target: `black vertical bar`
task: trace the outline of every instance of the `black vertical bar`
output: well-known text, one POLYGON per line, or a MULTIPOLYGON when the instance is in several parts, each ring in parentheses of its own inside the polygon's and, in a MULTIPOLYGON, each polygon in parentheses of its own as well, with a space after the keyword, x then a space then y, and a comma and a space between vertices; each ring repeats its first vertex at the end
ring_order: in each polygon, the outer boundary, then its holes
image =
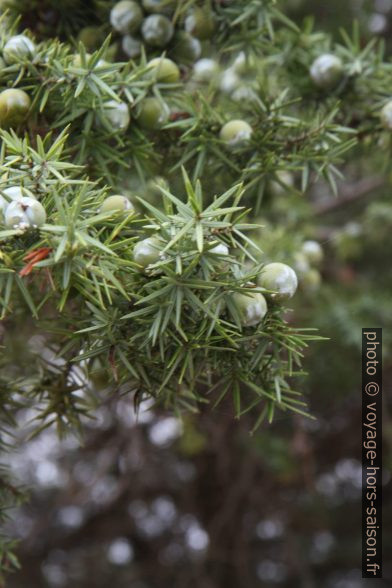
POLYGON ((382 578, 382 328, 363 328, 362 333, 362 578, 382 578))

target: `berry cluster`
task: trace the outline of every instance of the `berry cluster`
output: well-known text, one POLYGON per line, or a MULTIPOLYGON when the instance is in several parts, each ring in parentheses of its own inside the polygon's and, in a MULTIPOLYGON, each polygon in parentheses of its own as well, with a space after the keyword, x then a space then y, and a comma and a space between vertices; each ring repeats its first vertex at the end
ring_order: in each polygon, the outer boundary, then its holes
MULTIPOLYGON (((5 128, 16 127, 26 119, 31 106, 31 102, 30 98, 26 92, 22 90, 14 88, 10 88, 0 92, 0 127, 5 128)), ((35 45, 27 35, 16 35, 11 37, 4 45, 0 59, 0 67, 4 67, 13 65, 24 59, 31 59, 35 53, 35 45)))
MULTIPOLYGON (((298 283, 295 271, 287 265, 282 263, 271 263, 264 266, 258 274, 256 282, 246 282, 246 292, 237 291, 231 295, 230 299, 235 308, 243 327, 254 327, 263 322, 268 310, 267 300, 283 303, 295 294, 298 283), (252 292, 253 287, 256 291, 252 292)), ((165 241, 159 233, 135 242, 133 253, 133 259, 143 272, 150 276, 159 275, 159 269, 170 264, 180 254, 177 250, 172 256, 170 252, 165 253, 165 241)), ((216 244, 211 243, 206 252, 208 258, 217 271, 226 271, 235 267, 232 262, 233 258, 230 254, 230 250, 226 243, 220 241, 216 244)), ((224 305, 221 310, 225 309, 224 305)))
POLYGON ((143 0, 139 2, 132 0, 121 0, 112 9, 110 15, 110 22, 114 30, 122 36, 121 44, 123 52, 132 59, 141 55, 143 43, 151 50, 166 51, 177 60, 183 63, 191 63, 200 57, 201 53, 200 40, 210 37, 214 29, 214 22, 211 14, 207 11, 198 7, 194 7, 179 18, 177 3, 172 0, 143 0))
POLYGON ((321 282, 321 275, 319 269, 318 269, 324 258, 324 253, 320 244, 314 240, 306 240, 303 244, 301 249, 294 255, 294 264, 299 277, 299 281, 301 286, 305 292, 312 293, 319 289, 321 282))

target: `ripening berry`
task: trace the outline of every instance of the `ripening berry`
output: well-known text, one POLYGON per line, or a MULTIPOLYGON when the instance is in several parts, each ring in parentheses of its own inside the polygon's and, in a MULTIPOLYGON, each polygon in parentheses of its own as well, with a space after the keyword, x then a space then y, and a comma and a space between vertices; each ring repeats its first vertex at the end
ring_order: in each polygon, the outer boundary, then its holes
POLYGON ((176 62, 189 64, 194 62, 200 58, 202 50, 200 41, 185 31, 177 31, 172 42, 172 47, 169 54, 175 58, 176 62))
POLYGON ((297 276, 294 270, 288 265, 281 263, 269 263, 261 271, 258 277, 258 285, 263 288, 272 292, 271 296, 280 300, 291 298, 295 294, 298 284, 297 276))
POLYGON ((217 79, 220 70, 219 65, 214 59, 208 58, 203 58, 195 62, 193 69, 193 79, 199 82, 209 83, 210 82, 217 79))
POLYGON ((137 122, 143 127, 150 130, 159 130, 168 120, 170 111, 167 105, 155 97, 148 97, 141 101, 138 107, 137 116, 137 122))
POLYGON ((211 37, 213 33, 215 28, 215 24, 212 12, 208 9, 199 7, 194 7, 185 20, 185 30, 194 36, 202 40, 207 39, 211 37))
POLYGON ((103 37, 102 33, 99 28, 95 27, 88 27, 81 29, 78 35, 78 41, 82 42, 86 48, 88 50, 92 51, 99 47, 103 41, 103 37))
POLYGON ((142 44, 140 40, 136 38, 131 35, 125 35, 122 39, 122 50, 128 57, 132 59, 140 55, 141 53, 142 44))
POLYGON ((5 128, 17 126, 25 120, 31 104, 28 94, 22 90, 18 89, 7 89, 0 93, 0 127, 5 128))
POLYGON ((130 123, 130 117, 129 108, 127 104, 123 102, 118 102, 114 100, 111 100, 104 103, 103 105, 105 116, 113 129, 123 131, 127 129, 130 123))
POLYGON ((151 74, 157 82, 168 83, 176 83, 180 78, 180 71, 177 65, 171 59, 160 57, 152 59, 148 62, 147 66, 149 69, 149 74, 151 74))
POLYGON ((249 140, 252 134, 252 128, 246 121, 240 120, 233 120, 228 122, 221 128, 220 135, 220 139, 230 147, 235 147, 240 146, 246 144, 249 140))
POLYGON ((133 258, 136 263, 144 268, 151 264, 158 262, 161 257, 161 251, 162 245, 156 237, 150 237, 140 241, 136 243, 133 252, 133 258))
POLYGON ((3 49, 3 57, 6 63, 9 64, 17 63, 21 59, 25 59, 33 57, 35 53, 35 45, 27 36, 23 35, 17 35, 10 38, 5 45, 3 49))
POLYGON ((319 88, 330 88, 335 86, 342 79, 344 71, 343 68, 343 64, 340 58, 332 54, 323 54, 316 59, 312 64, 310 70, 310 74, 313 81, 319 88))
POLYGON ((122 34, 134 33, 139 29, 143 19, 143 11, 137 2, 130 0, 120 0, 112 9, 110 15, 110 23, 115 30, 122 34))
POLYGON ((4 220, 7 227, 20 229, 35 228, 42 226, 46 221, 46 213, 42 204, 33 198, 29 197, 24 197, 12 201, 7 207, 4 214, 4 220))
POLYGON ((324 255, 323 250, 321 246, 317 241, 312 240, 308 240, 303 243, 302 247, 302 251, 305 256, 310 264, 318 265, 322 262, 324 255))
POLYGON ((381 122, 385 129, 392 130, 392 100, 391 100, 386 103, 382 109, 380 114, 381 122))
POLYGON ((174 33, 174 27, 170 20, 166 16, 159 14, 153 14, 144 19, 141 30, 143 38, 148 45, 155 47, 165 47, 171 39, 174 33))
POLYGON ((115 214, 126 213, 124 212, 130 213, 134 212, 134 207, 130 200, 124 196, 120 195, 114 195, 106 198, 103 202, 100 209, 100 213, 111 213, 115 214))
POLYGON ((246 327, 256 326, 263 320, 268 310, 266 301, 264 297, 261 293, 253 292, 255 293, 241 293, 237 292, 233 294, 233 299, 241 318, 241 324, 246 327))

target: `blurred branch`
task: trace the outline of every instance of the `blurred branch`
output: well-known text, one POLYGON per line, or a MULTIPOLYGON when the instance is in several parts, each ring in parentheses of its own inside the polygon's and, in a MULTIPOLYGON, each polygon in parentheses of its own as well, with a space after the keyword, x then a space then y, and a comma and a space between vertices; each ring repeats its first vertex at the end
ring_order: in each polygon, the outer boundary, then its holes
POLYGON ((346 186, 340 190, 340 197, 329 201, 316 204, 314 208, 314 215, 322 215, 331 212, 360 199, 381 188, 385 183, 385 177, 381 176, 371 176, 371 177, 363 179, 350 185, 346 186))

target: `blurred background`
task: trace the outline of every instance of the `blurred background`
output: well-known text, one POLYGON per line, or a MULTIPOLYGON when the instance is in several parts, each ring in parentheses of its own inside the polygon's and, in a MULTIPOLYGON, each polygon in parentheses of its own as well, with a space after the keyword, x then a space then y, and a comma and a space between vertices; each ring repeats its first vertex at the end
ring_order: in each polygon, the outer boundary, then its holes
MULTIPOLYGON (((128 396, 111 395, 86 424, 83 441, 72 437, 59 441, 51 428, 29 442, 24 441, 32 414, 25 410, 20 415, 20 448, 8 456, 14 474, 29 491, 29 500, 13 513, 8 525, 9 534, 22 539, 18 551, 22 570, 8 577, 9 588, 202 588, 350 588, 392 585, 392 504, 391 497, 392 433, 390 384, 392 372, 392 280, 391 265, 392 237, 391 170, 384 153, 363 161, 360 155, 344 168, 345 179, 338 187, 338 199, 332 200, 329 188, 321 183, 312 187, 307 199, 315 209, 310 238, 316 238, 324 250, 324 260, 296 297, 295 320, 297 325, 316 327, 330 340, 311 345, 304 363, 310 376, 302 381, 315 421, 283 414, 251 436, 247 417, 234 422, 230 404, 179 420, 172 415, 152 409, 145 403, 136 416, 128 396), (361 580, 361 328, 383 326, 384 339, 384 580, 361 580)), ((281 3, 289 16, 299 23, 309 14, 315 19, 315 28, 329 31, 338 39, 340 26, 350 28, 353 20, 359 21, 364 41, 377 36, 385 39, 387 51, 391 52, 392 0, 354 0, 321 2, 290 0, 281 3)), ((286 237, 269 223, 260 239, 264 250, 272 240, 280 249, 286 237)), ((280 187, 281 210, 299 210, 304 201, 280 187)), ((106 388, 97 368, 96 388, 106 388)))

